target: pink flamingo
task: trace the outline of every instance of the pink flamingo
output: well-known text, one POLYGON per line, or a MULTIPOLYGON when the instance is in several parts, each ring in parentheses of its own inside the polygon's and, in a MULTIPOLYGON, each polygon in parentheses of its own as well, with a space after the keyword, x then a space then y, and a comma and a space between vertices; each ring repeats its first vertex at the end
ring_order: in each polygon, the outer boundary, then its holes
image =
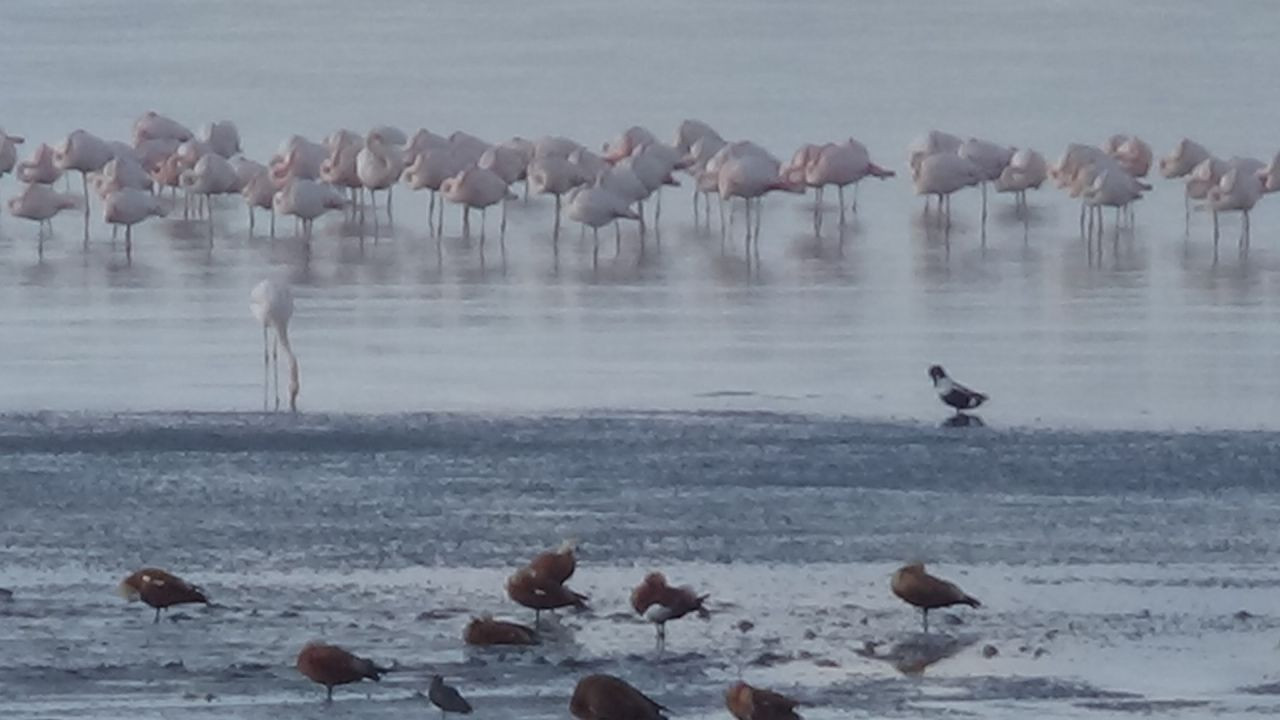
MULTIPOLYGON (((1142 197, 1142 193, 1152 187, 1129 175, 1118 163, 1113 162, 1108 166, 1102 166, 1090 185, 1083 193, 1084 202, 1097 212, 1098 237, 1102 236, 1103 229, 1102 207, 1114 207, 1116 211, 1116 221, 1117 233, 1119 228, 1121 211, 1142 197)), ((1090 228, 1093 227, 1094 218, 1092 212, 1089 219, 1090 228)))
POLYGON ((75 130, 54 150, 54 162, 62 171, 75 170, 81 172, 84 203, 85 230, 86 234, 89 215, 88 173, 101 170, 114 156, 112 149, 104 140, 83 130, 75 130))
POLYGON ((1024 148, 1016 151, 1011 158, 1008 165, 994 183, 997 193, 1015 193, 1015 208, 1026 209, 1026 191, 1030 189, 1039 189, 1048 176, 1048 166, 1044 157, 1034 150, 1024 148))
MULTIPOLYGON (((473 166, 444 181, 441 186, 441 192, 448 201, 463 206, 463 236, 469 236, 469 214, 472 208, 481 210, 482 222, 481 238, 484 238, 484 225, 487 208, 501 202, 505 211, 504 200, 515 199, 515 195, 509 192, 506 182, 493 171, 473 166)), ((505 215, 502 225, 505 229, 505 215)))
POLYGON ((1280 191, 1280 153, 1276 153, 1271 162, 1264 167, 1259 173, 1259 177, 1263 184, 1264 192, 1269 193, 1280 191))
POLYGON ((125 228, 125 238, 126 256, 131 258, 131 231, 133 226, 151 217, 164 217, 166 211, 159 198, 151 193, 131 187, 125 187, 108 194, 102 203, 105 222, 118 226, 122 224, 125 228))
POLYGON ((268 169, 264 166, 254 163, 258 166, 249 170, 253 173, 247 176, 236 169, 241 181, 241 194, 247 205, 249 217, 249 229, 251 237, 255 229, 255 209, 267 209, 270 214, 270 237, 275 238, 275 221, 274 198, 276 190, 268 169))
POLYGON ((154 183, 150 175, 133 157, 126 155, 120 155, 107 163, 99 173, 95 174, 93 181, 94 188, 100 199, 104 199, 107 194, 125 187, 131 187, 149 192, 153 191, 154 183))
POLYGON ((411 190, 427 189, 430 194, 428 210, 428 228, 438 236, 442 233, 443 225, 444 203, 439 201, 439 215, 436 219, 437 195, 445 181, 462 171, 466 166, 464 161, 456 155, 452 144, 446 144, 427 147, 417 153, 412 162, 404 171, 403 176, 411 190))
POLYGON ((175 140, 179 142, 186 142, 194 137, 190 130, 177 121, 153 111, 148 111, 135 121, 133 128, 135 147, 139 142, 156 139, 175 140))
POLYGON ((492 145, 486 141, 463 131, 455 131, 449 138, 450 143, 457 155, 469 165, 477 163, 481 157, 492 145))
POLYGON ((544 136, 534 142, 534 158, 553 157, 560 157, 566 159, 574 152, 582 147, 580 144, 568 138, 557 136, 544 136))
POLYGON ((220 155, 210 152, 200 157, 192 169, 183 172, 181 182, 188 193, 203 197, 207 209, 208 221, 211 228, 213 223, 213 196, 237 193, 243 188, 240 179, 232 165, 220 155))
POLYGON ((1133 177, 1142 178, 1148 176, 1153 160, 1153 153, 1151 147, 1137 136, 1123 135, 1112 135, 1104 145, 1103 150, 1118 162, 1121 167, 1133 177))
POLYGON ((586 178, 581 174, 577 166, 569 162, 566 158, 552 155, 550 156, 536 157, 528 167, 528 181, 534 194, 549 194, 555 197, 555 214, 553 230, 553 238, 558 238, 561 222, 562 196, 585 182, 586 178))
POLYGON ((651 131, 639 126, 632 126, 619 135, 615 140, 605 145, 603 157, 607 162, 612 163, 619 161, 626 157, 630 156, 636 147, 646 144, 657 143, 657 139, 651 131))
POLYGON ((351 131, 343 129, 331 134, 323 143, 328 149, 329 155, 320 166, 320 179, 339 188, 345 188, 351 196, 353 209, 362 199, 358 196, 363 190, 364 186, 358 171, 358 155, 364 148, 364 138, 351 131))
POLYGON ((39 257, 43 259, 43 243, 46 230, 52 232, 51 219, 64 210, 75 208, 79 202, 75 196, 58 192, 46 184, 27 184, 21 192, 8 200, 8 207, 13 216, 38 222, 39 226, 37 237, 39 257))
POLYGON ((287 284, 274 282, 268 278, 255 286, 250 295, 250 310, 256 320, 262 324, 264 345, 264 413, 267 409, 267 389, 272 357, 275 361, 275 410, 280 408, 278 348, 284 349, 289 367, 289 406, 291 411, 296 412, 298 395, 300 391, 299 364, 288 337, 288 326, 294 310, 293 293, 287 284), (273 352, 269 355, 267 348, 269 330, 274 334, 273 352))
POLYGON ((25 142, 24 137, 13 135, 8 135, 0 128, 0 179, 6 174, 12 172, 17 164, 17 150, 16 146, 25 142))
POLYGON ((683 154, 688 154, 693 146, 697 141, 705 138, 723 145, 725 140, 707 123, 694 119, 684 119, 677 128, 674 147, 683 154))
POLYGON ((1250 170, 1247 166, 1235 165, 1222 175, 1219 184, 1209 190, 1206 199, 1213 212, 1215 255, 1219 237, 1218 213, 1225 211, 1238 211, 1242 213, 1242 233, 1240 241, 1241 246, 1247 246, 1249 242, 1250 228, 1250 212, 1264 192, 1264 186, 1258 171, 1250 170))
POLYGON ((804 192, 804 186, 787 181, 780 175, 781 163, 771 155, 751 152, 730 157, 719 169, 718 180, 718 190, 721 201, 731 203, 735 196, 744 200, 746 218, 745 246, 749 257, 753 238, 755 238, 755 252, 758 257, 758 238, 762 211, 761 200, 765 194, 777 190, 800 194, 804 192), (753 233, 752 208, 754 203, 756 209, 753 233))
POLYGON ((980 184, 982 195, 982 206, 981 217, 984 228, 987 216, 987 184, 996 180, 1008 165, 1015 151, 1014 149, 991 142, 974 138, 970 138, 961 144, 956 154, 969 160, 978 166, 981 171, 983 180, 980 184))
POLYGON ((241 152, 241 140, 237 126, 231 121, 218 121, 207 124, 201 128, 199 139, 210 151, 224 158, 229 159, 241 152))
POLYGON ((850 137, 844 144, 831 144, 823 146, 804 170, 804 182, 815 189, 818 194, 818 209, 815 221, 820 230, 821 218, 820 206, 822 189, 827 185, 837 186, 840 208, 840 225, 845 224, 845 211, 844 188, 853 184, 855 194, 853 208, 856 214, 856 195, 858 183, 867 176, 883 179, 894 177, 894 173, 872 162, 865 146, 850 137))
POLYGON ((17 163, 16 176, 21 182, 31 184, 52 184, 64 173, 54 162, 54 151, 52 147, 43 143, 37 146, 30 159, 17 163))

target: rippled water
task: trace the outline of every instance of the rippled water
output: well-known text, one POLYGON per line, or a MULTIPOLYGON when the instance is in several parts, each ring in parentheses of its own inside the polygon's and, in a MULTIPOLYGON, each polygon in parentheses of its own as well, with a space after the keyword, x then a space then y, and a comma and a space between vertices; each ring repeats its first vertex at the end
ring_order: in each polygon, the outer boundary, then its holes
MULTIPOLYGON (((361 229, 329 217, 308 247, 285 222, 276 241, 251 232, 238 204, 219 205, 213 227, 173 218, 140 227, 131 261, 95 218, 86 251, 79 217, 60 217, 40 259, 31 225, 0 215, 0 588, 0 706, 3 717, 396 717, 424 713, 425 677, 440 669, 489 717, 564 717, 573 681, 591 671, 620 673, 685 717, 724 717, 719 693, 738 677, 814 700, 805 717, 1105 717, 1275 714, 1276 487, 1277 205, 1266 198, 1254 212, 1252 245, 1239 251, 1231 217, 1216 257, 1201 214, 1184 230, 1181 185, 1157 179, 1134 227, 1086 251, 1073 203, 1052 190, 1036 194, 1025 226, 1000 197, 983 232, 976 192, 956 197, 950 235, 929 228, 904 177, 860 188, 857 218, 840 233, 829 197, 823 236, 811 231, 812 199, 767 199, 758 266, 742 256, 740 215, 732 237, 694 225, 687 188, 666 192, 658 235, 604 242, 598 263, 572 226, 553 243, 551 202, 512 203, 506 236, 463 237, 453 208, 440 241, 427 234, 424 197, 397 191, 394 224, 361 229), (540 649, 508 655, 464 652, 458 636, 471 611, 528 619, 501 591, 511 567, 568 535, 583 543, 577 587, 594 597, 590 614, 563 616, 540 649), (300 416, 261 416, 260 331, 247 311, 248 290, 268 273, 289 277, 299 298, 291 332, 303 366, 300 416), (888 573, 904 559, 923 558, 985 601, 922 640, 915 615, 888 594, 888 573), (712 593, 712 620, 674 623, 666 656, 625 606, 628 590, 653 566, 712 593), (343 690, 332 708, 291 667, 298 646, 321 636, 399 666, 381 685, 343 690), (177 612, 159 625, 112 594, 118 580, 143 563, 166 566, 211 590, 220 606, 177 612), (993 397, 982 429, 949 430, 924 372, 935 361, 993 397), (882 658, 941 649, 956 653, 915 678, 882 658)), ((1136 131, 1163 153, 1185 134, 1223 155, 1271 156, 1279 146, 1280 97, 1261 86, 1279 12, 1270 4, 986 2, 867 6, 837 2, 569 3, 351 3, 35 2, 0 2, 0 127, 29 138, 22 155, 79 127, 116 139, 148 108, 189 123, 235 119, 251 155, 264 161, 284 137, 387 123, 500 138, 562 133, 594 146, 634 123, 668 136, 682 117, 698 117, 786 157, 799 143, 859 137, 880 163, 901 171, 907 142, 932 126, 1056 153, 1067 143, 1136 131)))

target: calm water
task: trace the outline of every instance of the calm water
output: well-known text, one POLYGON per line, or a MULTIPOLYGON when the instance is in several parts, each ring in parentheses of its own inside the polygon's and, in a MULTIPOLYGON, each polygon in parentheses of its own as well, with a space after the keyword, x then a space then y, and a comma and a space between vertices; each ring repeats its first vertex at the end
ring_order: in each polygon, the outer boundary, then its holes
MULTIPOLYGON (((130 263, 95 214, 87 252, 78 215, 59 218, 39 260, 31 224, 0 215, 0 584, 15 593, 0 609, 0 713, 6 717, 397 717, 421 713, 426 675, 439 668, 471 695, 482 717, 564 717, 573 680, 590 671, 621 673, 685 717, 721 717, 720 691, 739 676, 815 700, 806 717, 1128 717, 1136 713, 1267 715, 1275 714, 1276 460, 1280 205, 1268 198, 1254 212, 1251 248, 1238 252, 1231 217, 1216 259, 1202 213, 1184 231, 1181 184, 1161 180, 1137 209, 1137 224, 1087 253, 1071 200, 1042 190, 1025 227, 1000 197, 983 233, 976 191, 956 197, 950 236, 929 229, 904 177, 861 187, 857 219, 841 234, 831 205, 821 238, 810 229, 811 198, 768 198, 757 265, 745 262, 740 239, 694 225, 687 187, 664 193, 660 236, 603 243, 599 263, 571 225, 553 244, 551 202, 513 203, 506 237, 463 238, 453 208, 439 243, 425 229, 425 196, 396 191, 394 224, 360 231, 335 216, 320 222, 309 250, 284 222, 277 240, 251 235, 238 202, 218 206, 211 242, 205 225, 173 218, 140 227, 130 263), (524 617, 501 593, 511 567, 567 535, 583 541, 578 585, 595 599, 592 614, 564 617, 542 649, 513 657, 463 653, 458 637, 470 611, 524 617), (916 617, 887 593, 888 573, 903 559, 926 558, 987 603, 943 626, 956 654, 917 679, 857 649, 919 651, 916 617), (247 311, 248 290, 265 275, 289 277, 298 299, 291 331, 302 365, 300 416, 261 416, 260 331, 247 311), (656 660, 650 630, 627 614, 628 590, 650 566, 713 593, 713 620, 672 626, 670 653, 656 660), (402 667, 381 685, 346 692, 328 711, 291 667, 298 646, 321 635, 402 667), (143 563, 164 565, 208 587, 225 607, 185 612, 158 626, 111 594, 116 581, 143 563), (983 431, 948 432, 924 370, 935 361, 992 397, 983 431)), ((284 137, 385 123, 500 139, 562 133, 594 146, 639 123, 666 137, 688 116, 789 157, 798 143, 859 137, 881 164, 902 171, 908 141, 932 127, 1040 149, 1052 158, 1068 143, 1136 131, 1162 154, 1185 134, 1223 155, 1271 156, 1280 146, 1280 97, 1261 87, 1280 10, 1272 4, 1048 2, 853 6, 839 2, 571 3, 351 3, 23 2, 0 3, 0 127, 29 138, 22 155, 79 127, 124 140, 135 117, 153 108, 189 124, 235 119, 250 155, 264 161, 284 137)))

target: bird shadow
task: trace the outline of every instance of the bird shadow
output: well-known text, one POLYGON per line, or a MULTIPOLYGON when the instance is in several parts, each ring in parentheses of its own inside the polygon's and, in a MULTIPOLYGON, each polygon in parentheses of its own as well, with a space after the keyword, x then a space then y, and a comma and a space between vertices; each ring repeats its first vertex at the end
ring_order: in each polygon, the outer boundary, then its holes
POLYGON ((958 636, 942 634, 932 634, 916 633, 903 640, 893 643, 882 649, 882 643, 869 642, 855 652, 859 656, 888 663, 901 673, 914 676, 923 675, 926 669, 955 655, 978 642, 979 636, 973 634, 958 636))
POLYGON ((940 425, 941 428, 980 428, 987 426, 980 416, 963 413, 958 413, 945 419, 940 425))

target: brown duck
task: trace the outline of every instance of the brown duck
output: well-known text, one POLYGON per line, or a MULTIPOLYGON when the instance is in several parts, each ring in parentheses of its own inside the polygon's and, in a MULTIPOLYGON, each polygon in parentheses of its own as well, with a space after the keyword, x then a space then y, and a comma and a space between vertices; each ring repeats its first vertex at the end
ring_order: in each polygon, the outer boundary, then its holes
POLYGON ((568 607, 586 609, 587 596, 575 592, 563 585, 554 585, 541 582, 529 567, 520 569, 508 579, 506 586, 509 597, 515 602, 525 607, 535 610, 535 627, 540 620, 540 613, 545 610, 551 610, 568 607))
POLYGON ((751 686, 743 682, 738 682, 729 688, 726 694, 726 707, 737 720, 801 720, 801 716, 794 709, 802 703, 779 693, 751 686))
POLYGON ((464 630, 463 639, 467 644, 481 646, 512 645, 534 645, 539 643, 535 630, 526 626, 511 622, 497 620, 487 615, 479 617, 474 617, 464 630))
POLYGON ((528 567, 540 585, 551 586, 562 585, 570 579, 576 570, 576 543, 572 540, 566 540, 555 550, 551 550, 540 553, 531 560, 528 567))
POLYGON ((126 577, 120 584, 118 589, 120 594, 129 601, 141 601, 155 609, 155 623, 159 622, 161 610, 178 604, 199 603, 209 604, 209 600, 201 589, 164 570, 153 568, 143 568, 126 577))
POLYGON ((577 684, 571 699, 570 708, 572 715, 580 720, 667 720, 665 713, 667 709, 619 678, 605 674, 594 674, 582 678, 577 684))
POLYGON ((665 647, 665 622, 677 619, 696 611, 701 618, 708 619, 709 613, 703 605, 709 595, 699 595, 689 587, 671 587, 661 572, 650 572, 634 590, 631 596, 631 604, 636 613, 655 625, 657 633, 657 644, 659 651, 665 647))
POLYGON ((381 675, 391 669, 379 666, 371 660, 360 657, 338 646, 317 642, 310 642, 302 648, 297 658, 296 665, 300 673, 312 681, 325 686, 327 690, 326 702, 332 702, 334 686, 359 682, 364 679, 380 681, 381 675))
POLYGON ((921 562, 903 566, 893 574, 891 581, 892 592, 902 600, 922 610, 924 632, 928 634, 928 610, 960 604, 977 608, 982 604, 975 598, 965 593, 955 584, 928 574, 921 562))

